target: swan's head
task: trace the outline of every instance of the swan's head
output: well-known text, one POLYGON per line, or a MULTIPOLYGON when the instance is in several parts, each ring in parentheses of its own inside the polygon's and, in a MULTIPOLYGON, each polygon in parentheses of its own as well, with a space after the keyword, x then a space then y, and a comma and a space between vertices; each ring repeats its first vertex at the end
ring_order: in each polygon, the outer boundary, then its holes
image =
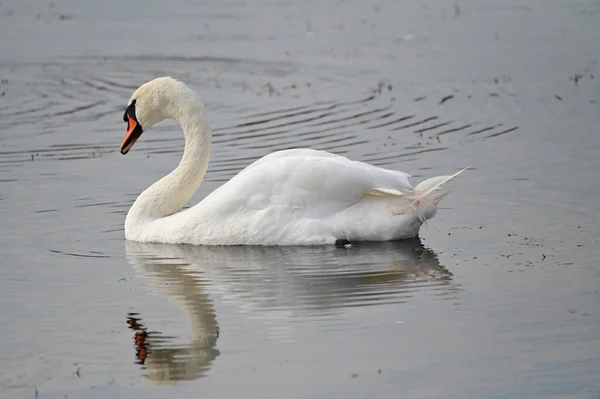
POLYGON ((143 132, 149 129, 155 124, 167 118, 176 118, 178 110, 182 108, 180 105, 193 100, 195 103, 195 93, 182 83, 170 77, 159 77, 147 82, 142 85, 134 92, 129 101, 123 117, 124 121, 127 122, 127 130, 123 141, 120 148, 120 152, 124 154, 128 153, 143 132))

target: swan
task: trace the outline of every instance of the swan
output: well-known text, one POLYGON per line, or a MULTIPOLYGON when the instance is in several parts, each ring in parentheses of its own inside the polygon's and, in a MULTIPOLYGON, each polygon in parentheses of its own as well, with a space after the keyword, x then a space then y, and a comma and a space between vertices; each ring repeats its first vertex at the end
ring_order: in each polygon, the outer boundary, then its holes
POLYGON ((252 163, 193 207, 181 210, 200 185, 207 170, 211 151, 211 126, 204 107, 196 93, 182 82, 170 77, 159 77, 142 84, 130 97, 123 119, 129 125, 119 151, 126 155, 144 132, 164 119, 176 119, 183 130, 185 141, 182 159, 174 170, 153 184, 139 195, 126 216, 124 230, 127 241, 203 245, 306 245, 349 244, 355 241, 390 241, 416 237, 422 224, 435 215, 438 202, 448 193, 441 190, 441 185, 463 172, 466 168, 452 175, 432 177, 412 188, 407 173, 386 169, 320 150, 300 148, 273 152, 252 163))

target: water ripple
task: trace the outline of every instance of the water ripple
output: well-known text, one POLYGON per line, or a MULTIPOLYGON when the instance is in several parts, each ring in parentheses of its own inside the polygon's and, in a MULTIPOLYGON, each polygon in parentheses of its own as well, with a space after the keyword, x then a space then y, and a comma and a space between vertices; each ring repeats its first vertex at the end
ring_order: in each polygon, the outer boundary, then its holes
MULTIPOLYGON (((489 123, 478 128, 476 122, 448 113, 441 104, 424 96, 419 103, 430 116, 419 116, 419 112, 405 113, 391 88, 383 90, 380 86, 366 95, 357 93, 355 98, 347 98, 342 101, 322 99, 312 100, 310 92, 320 91, 318 85, 327 80, 317 78, 301 91, 292 84, 301 95, 287 101, 290 105, 283 108, 273 101, 257 100, 256 106, 249 107, 247 101, 228 105, 218 101, 207 104, 213 120, 215 170, 209 170, 208 179, 217 180, 233 175, 255 159, 271 151, 309 145, 313 147, 346 154, 356 159, 390 165, 398 158, 410 163, 412 156, 450 148, 453 143, 465 144, 464 138, 487 140, 515 132, 519 126, 507 126, 503 123, 489 123), (418 151, 398 152, 394 147, 419 147, 418 151), (239 150, 255 155, 239 158, 239 150), (439 139, 444 136, 444 147, 432 140, 439 139), (403 134, 407 129, 415 135, 403 134), (236 109, 245 110, 241 115, 236 109), (440 113, 432 113, 437 107, 440 113)), ((127 69, 145 73, 139 70, 148 60, 177 69, 179 64, 195 63, 202 66, 197 74, 189 76, 188 83, 204 85, 214 79, 213 69, 224 66, 239 74, 247 73, 253 64, 274 73, 273 78, 285 80, 288 65, 279 63, 265 63, 246 60, 142 56, 99 59, 76 58, 68 62, 49 62, 41 65, 1 66, 11 93, 16 93, 11 105, 0 110, 0 126, 8 130, 7 137, 18 135, 31 139, 16 141, 16 148, 6 147, 0 152, 0 164, 8 166, 7 173, 27 161, 43 160, 68 161, 102 157, 117 152, 123 126, 119 123, 123 104, 141 79, 127 69), (120 63, 120 70, 106 74, 105 64, 111 61, 120 63), (25 82, 16 73, 24 68, 33 80, 25 82), (88 123, 87 134, 78 134, 81 129, 70 122, 88 123), (33 137, 29 127, 24 135, 22 125, 36 126, 33 137), (65 78, 67 70, 78 75, 77 79, 65 78), (73 133, 57 135, 63 129, 73 133), (40 140, 41 135, 47 135, 48 139, 40 140), (50 138, 61 137, 62 141, 50 138)), ((144 136, 133 153, 147 156, 181 154, 183 142, 180 133, 174 132, 172 137, 156 137, 159 132, 174 129, 162 127, 155 132, 144 136)), ((231 83, 228 77, 222 76, 213 88, 203 89, 207 99, 219 98, 221 85, 231 83)))

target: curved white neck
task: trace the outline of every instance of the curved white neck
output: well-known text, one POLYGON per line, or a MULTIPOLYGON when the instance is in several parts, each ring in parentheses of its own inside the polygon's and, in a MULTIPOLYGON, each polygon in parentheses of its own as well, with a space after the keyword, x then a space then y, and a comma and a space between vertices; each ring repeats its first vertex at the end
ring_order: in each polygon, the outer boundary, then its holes
POLYGON ((198 188, 206 172, 210 156, 212 135, 209 122, 203 107, 200 103, 185 98, 168 105, 165 110, 165 114, 178 121, 184 132, 185 142, 183 156, 177 168, 142 192, 129 211, 125 223, 125 230, 136 226, 141 222, 147 222, 168 216, 178 212, 193 195, 198 188))

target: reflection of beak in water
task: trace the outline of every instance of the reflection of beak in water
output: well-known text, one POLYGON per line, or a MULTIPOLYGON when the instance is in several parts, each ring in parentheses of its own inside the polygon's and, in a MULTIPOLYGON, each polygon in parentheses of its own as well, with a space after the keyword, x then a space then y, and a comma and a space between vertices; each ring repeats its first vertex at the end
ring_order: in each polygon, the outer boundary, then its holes
POLYGON ((127 323, 129 326, 129 328, 135 331, 134 338, 136 349, 136 358, 139 360, 135 362, 142 365, 146 362, 145 361, 147 356, 148 350, 146 343, 146 339, 148 336, 146 329, 141 323, 141 319, 136 317, 139 314, 130 312, 127 318, 127 323))
MULTIPOLYGON (((179 381, 200 377, 219 353, 214 349, 218 335, 216 316, 208 295, 218 295, 226 301, 234 303, 246 312, 279 323, 279 327, 289 327, 292 323, 290 317, 297 323, 299 314, 324 315, 342 311, 347 307, 406 302, 416 291, 435 290, 438 296, 449 297, 461 290, 452 281, 452 274, 440 265, 436 254, 422 245, 419 239, 398 242, 362 243, 347 249, 328 246, 296 247, 255 247, 246 246, 226 247, 156 244, 126 242, 127 257, 137 270, 164 284, 155 286, 183 303, 191 321, 193 343, 185 349, 168 349, 166 340, 157 333, 146 331, 138 317, 129 321, 131 327, 136 326, 136 343, 139 361, 147 350, 144 366, 149 370, 148 378, 156 382, 179 381)), ((277 328, 279 333, 286 329, 277 328)))
POLYGON ((157 257, 145 253, 131 251, 128 243, 127 254, 131 262, 148 275, 155 283, 152 290, 165 294, 183 304, 184 309, 189 318, 192 332, 191 342, 183 347, 176 343, 176 338, 165 336, 159 332, 149 331, 144 325, 141 314, 129 313, 127 323, 130 329, 134 330, 134 341, 136 349, 136 363, 141 364, 147 371, 146 377, 156 384, 170 384, 199 378, 209 369, 211 362, 220 354, 215 348, 219 333, 219 329, 212 303, 202 289, 203 282, 199 273, 193 271, 180 259, 157 257))

